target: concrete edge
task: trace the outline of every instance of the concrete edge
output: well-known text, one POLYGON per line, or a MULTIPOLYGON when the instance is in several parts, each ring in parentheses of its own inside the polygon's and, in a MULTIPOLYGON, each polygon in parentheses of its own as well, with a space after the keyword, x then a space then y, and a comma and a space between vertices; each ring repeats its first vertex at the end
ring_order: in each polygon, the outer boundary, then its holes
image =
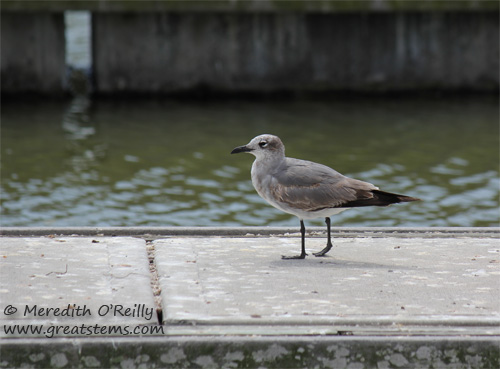
POLYGON ((392 317, 386 320, 355 318, 345 320, 339 319, 323 319, 314 323, 305 319, 295 319, 291 321, 281 321, 269 319, 255 319, 255 321, 248 321, 224 320, 224 317, 215 317, 207 321, 177 321, 167 320, 163 322, 167 335, 172 336, 180 335, 191 336, 200 336, 204 335, 221 336, 227 335, 238 336, 252 335, 269 336, 298 336, 317 335, 321 336, 328 335, 345 335, 361 337, 385 336, 402 337, 427 336, 455 336, 500 337, 500 322, 499 318, 471 319, 466 318, 448 320, 444 317, 438 320, 427 321, 415 319, 399 319, 392 317))
POLYGON ((295 317, 288 319, 281 317, 278 319, 272 319, 260 318, 251 320, 235 319, 228 318, 227 316, 215 316, 208 319, 196 320, 198 319, 183 320, 165 319, 163 323, 168 327, 183 326, 189 325, 194 326, 210 326, 214 325, 223 326, 255 326, 262 325, 285 326, 299 325, 308 327, 321 326, 328 326, 377 327, 381 328, 386 327, 403 326, 426 327, 491 327, 500 329, 500 315, 488 316, 448 316, 440 315, 409 318, 392 315, 380 316, 372 315, 374 316, 367 315, 363 316, 356 316, 340 317, 330 316, 320 317, 316 316, 314 322, 306 317, 302 318, 295 317))
MULTIPOLYGON (((4 227, 0 228, 0 236, 19 237, 62 236, 127 236, 144 237, 195 236, 211 236, 228 237, 257 236, 299 236, 299 226, 293 228, 287 227, 4 227)), ((465 237, 477 237, 500 238, 500 227, 332 227, 333 237, 425 237, 442 238, 465 237)), ((310 236, 326 234, 326 227, 307 227, 306 232, 310 236)))

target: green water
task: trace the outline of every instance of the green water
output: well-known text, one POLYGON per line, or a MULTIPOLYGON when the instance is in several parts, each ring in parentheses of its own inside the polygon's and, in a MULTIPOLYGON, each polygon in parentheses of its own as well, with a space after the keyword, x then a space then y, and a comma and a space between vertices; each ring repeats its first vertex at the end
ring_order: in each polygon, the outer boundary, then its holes
MULTIPOLYGON (((272 133, 280 136, 286 146, 287 155, 323 163, 347 175, 373 183, 383 189, 421 198, 422 202, 379 208, 352 209, 333 217, 332 224, 346 226, 494 226, 499 224, 499 117, 497 97, 482 96, 473 98, 385 99, 333 99, 320 101, 198 102, 154 101, 89 101, 81 98, 70 102, 2 102, 1 186, 2 208, 1 225, 6 226, 235 226, 249 225, 298 226, 298 220, 267 205, 255 192, 250 181, 250 169, 253 157, 245 154, 230 155, 231 150, 261 133, 272 133)), ((321 219, 308 224, 323 224, 321 219)))

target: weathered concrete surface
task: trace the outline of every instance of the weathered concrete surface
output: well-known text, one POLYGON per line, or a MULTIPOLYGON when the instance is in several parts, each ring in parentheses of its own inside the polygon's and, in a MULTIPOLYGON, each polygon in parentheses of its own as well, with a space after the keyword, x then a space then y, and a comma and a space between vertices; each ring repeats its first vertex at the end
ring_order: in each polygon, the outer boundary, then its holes
POLYGON ((465 13, 344 13, 340 14, 296 13, 111 13, 95 13, 93 18, 95 87, 97 93, 106 94, 125 93, 153 93, 174 94, 199 92, 210 93, 335 92, 345 91, 369 92, 436 90, 497 92, 499 84, 499 19, 496 11, 465 13))
MULTIPOLYGON (((273 237, 264 239, 248 238, 230 238, 215 242, 213 238, 177 238, 154 241, 157 266, 162 290, 164 318, 166 323, 173 325, 216 325, 220 331, 224 331, 224 326, 241 325, 249 335, 259 325, 291 325, 295 333, 318 334, 332 333, 347 329, 357 334, 368 330, 380 334, 397 332, 407 334, 454 331, 467 334, 468 329, 480 331, 484 334, 500 334, 500 244, 498 239, 468 238, 437 239, 367 238, 335 239, 331 256, 324 258, 309 257, 304 260, 281 260, 280 255, 296 254, 299 250, 298 239, 273 237)), ((314 238, 305 243, 310 253, 323 247, 324 239, 314 238)))
MULTIPOLYGON (((15 324, 59 326, 79 324, 124 325, 150 324, 145 327, 164 327, 164 332, 129 334, 72 334, 47 338, 25 334, 3 335, 0 341, 0 367, 65 368, 156 368, 160 367, 197 368, 483 368, 488 369, 500 367, 500 308, 498 298, 500 286, 500 232, 498 228, 456 229, 336 228, 331 257, 292 261, 280 259, 281 254, 295 254, 301 241, 297 233, 284 235, 276 228, 243 228, 229 229, 203 228, 58 228, 28 229, 3 228, 0 240, 0 312, 2 327, 15 324), (98 319, 58 317, 21 317, 19 312, 8 316, 7 304, 20 308, 29 304, 51 307, 55 304, 87 304, 92 312, 103 304, 132 305, 136 303, 153 304, 151 279, 157 278, 161 286, 164 326, 158 326, 143 317, 120 317, 115 320, 110 314, 98 319), (150 273, 148 256, 153 259, 159 276, 150 273), (66 236, 80 231, 92 237, 66 236)), ((309 253, 324 247, 324 234, 314 227, 305 244, 309 253)))
POLYGON ((64 18, 63 13, 14 13, 1 11, 1 78, 2 94, 7 93, 13 94, 20 93, 37 93, 55 95, 62 95, 64 91, 63 85, 66 68, 65 61, 64 18))
POLYGON ((4 334, 4 324, 14 324, 31 325, 37 324, 75 326, 83 324, 90 325, 96 324, 119 325, 157 324, 157 317, 151 284, 148 259, 144 240, 133 238, 74 238, 68 237, 46 238, 10 238, 2 237, 0 242, 0 320, 4 334), (134 308, 134 304, 141 309, 136 316, 122 316, 126 308, 134 308), (49 312, 40 314, 40 308, 60 308, 60 313, 49 312), (140 313, 146 311, 143 306, 153 313, 151 318, 140 313), (65 316, 64 308, 70 316, 65 316))

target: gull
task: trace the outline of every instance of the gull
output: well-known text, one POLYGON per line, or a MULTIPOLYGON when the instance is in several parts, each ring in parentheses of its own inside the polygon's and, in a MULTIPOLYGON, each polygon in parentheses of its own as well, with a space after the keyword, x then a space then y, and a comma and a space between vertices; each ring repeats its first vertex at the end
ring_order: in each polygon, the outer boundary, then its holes
POLYGON ((333 246, 331 240, 331 226, 330 217, 343 211, 354 207, 377 206, 387 206, 394 203, 417 201, 421 199, 382 191, 377 187, 370 183, 347 177, 327 166, 309 161, 285 157, 285 147, 278 136, 267 134, 263 134, 252 139, 248 144, 234 148, 230 154, 246 152, 255 156, 251 171, 252 183, 258 194, 271 205, 284 212, 297 216, 300 220, 301 242, 301 254, 294 256, 282 256, 283 259, 304 259, 307 255, 305 249, 305 232, 304 219, 325 218, 327 229, 327 244, 325 248, 313 255, 320 257, 325 256, 333 246))

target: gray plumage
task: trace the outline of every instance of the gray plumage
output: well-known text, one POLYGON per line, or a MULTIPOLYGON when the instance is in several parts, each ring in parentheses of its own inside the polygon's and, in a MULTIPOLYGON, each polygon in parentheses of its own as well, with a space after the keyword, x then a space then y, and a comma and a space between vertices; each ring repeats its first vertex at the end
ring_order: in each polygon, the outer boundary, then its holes
POLYGON ((305 258, 304 239, 305 228, 302 220, 325 217, 328 229, 328 240, 327 247, 314 255, 323 256, 331 249, 330 232, 330 216, 353 207, 376 206, 387 206, 394 203, 416 201, 420 199, 382 191, 377 187, 370 183, 347 177, 324 165, 309 161, 285 157, 285 148, 279 137, 267 134, 255 137, 246 145, 235 148, 231 153, 249 152, 256 157, 251 170, 252 182, 259 195, 275 207, 285 212, 295 215, 300 219, 303 245, 301 255, 292 258, 305 258))

